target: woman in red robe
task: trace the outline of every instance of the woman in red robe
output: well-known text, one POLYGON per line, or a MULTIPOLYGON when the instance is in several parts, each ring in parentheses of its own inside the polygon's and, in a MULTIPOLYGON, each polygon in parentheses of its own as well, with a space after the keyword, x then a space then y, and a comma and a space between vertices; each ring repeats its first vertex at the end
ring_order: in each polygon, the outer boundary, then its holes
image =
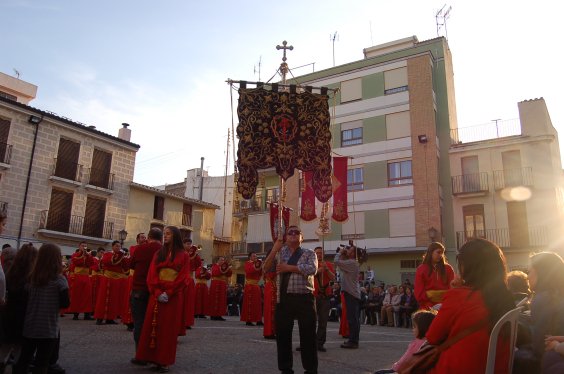
POLYGON ((183 317, 184 295, 189 268, 189 258, 183 247, 180 230, 173 226, 169 226, 164 229, 164 245, 155 255, 150 266, 147 281, 150 295, 147 311, 136 354, 135 360, 155 363, 157 372, 169 372, 168 366, 174 364, 175 360, 177 347, 178 327, 183 317))
POLYGON ((415 288, 414 294, 420 309, 427 309, 437 304, 441 303, 443 295, 450 287, 451 282, 454 278, 454 273, 453 269, 447 262, 444 254, 446 250, 441 243, 433 242, 428 247, 426 253, 423 258, 423 263, 416 269, 415 288))
POLYGON ((208 304, 208 297, 209 289, 208 291, 207 281, 211 278, 211 274, 205 266, 199 266, 195 273, 196 282, 195 289, 195 303, 194 312, 196 318, 205 318, 207 313, 206 308, 208 304))
POLYGON ((125 307, 125 298, 124 294, 127 290, 127 276, 129 268, 129 262, 121 249, 121 245, 119 241, 112 242, 112 251, 104 254, 100 262, 100 266, 103 271, 103 275, 100 280, 98 288, 98 293, 94 316, 96 319, 96 324, 102 324, 105 319, 107 324, 116 324, 115 319, 122 314, 125 307))
POLYGON ((226 261, 224 257, 220 257, 217 263, 212 266, 212 280, 210 285, 209 300, 209 308, 208 313, 212 320, 216 320, 225 321, 223 317, 227 311, 227 283, 232 274, 231 266, 226 261))
POLYGON ((251 251, 248 255, 248 260, 245 264, 245 271, 246 277, 245 282, 243 303, 241 317, 240 315, 240 320, 245 322, 249 326, 254 326, 252 322, 256 322, 260 325, 262 321, 262 304, 261 289, 258 283, 262 275, 262 261, 258 259, 256 253, 251 251))

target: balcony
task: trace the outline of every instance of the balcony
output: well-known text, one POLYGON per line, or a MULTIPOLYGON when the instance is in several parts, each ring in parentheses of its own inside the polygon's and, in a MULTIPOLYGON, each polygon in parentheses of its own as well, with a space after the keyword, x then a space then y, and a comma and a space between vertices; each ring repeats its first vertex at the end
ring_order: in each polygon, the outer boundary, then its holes
POLYGON ((263 212, 268 211, 268 204, 270 201, 270 199, 267 203, 266 207, 264 207, 263 200, 261 197, 256 197, 251 199, 245 200, 240 200, 238 205, 236 206, 233 214, 236 216, 242 216, 250 214, 262 213, 263 212))
POLYGON ((535 247, 542 247, 548 245, 548 237, 547 228, 543 226, 538 227, 528 227, 528 230, 524 231, 516 229, 512 230, 508 228, 480 230, 469 232, 460 231, 456 233, 458 249, 469 240, 476 238, 484 238, 493 242, 503 249, 521 249, 535 247))
POLYGON ((490 123, 475 126, 451 129, 451 145, 461 144, 507 137, 521 135, 521 125, 519 119, 511 119, 509 120, 497 120, 490 123))
POLYGON ((59 182, 76 187, 80 186, 81 184, 80 178, 82 173, 82 165, 72 161, 66 160, 62 158, 55 158, 54 163, 53 174, 49 178, 50 180, 59 182))
POLYGON ((45 236, 57 238, 62 238, 67 239, 72 238, 81 240, 87 238, 87 240, 95 243, 106 244, 112 241, 114 223, 106 221, 95 221, 81 216, 71 215, 65 212, 50 212, 44 209, 41 213, 39 228, 38 232, 45 236))
POLYGON ((495 190, 500 190, 508 187, 512 187, 525 186, 529 187, 533 186, 533 182, 532 169, 530 166, 525 168, 502 170, 498 170, 493 172, 494 182, 494 186, 495 190))
POLYGON ((453 195, 457 195, 472 194, 473 196, 478 195, 483 195, 487 194, 489 190, 488 181, 488 175, 485 171, 480 173, 468 174, 456 176, 452 176, 452 191, 453 195))
POLYGON ((232 244, 231 251, 231 255, 243 255, 247 254, 247 251, 246 246, 247 248, 246 242, 233 242, 232 244))
POLYGON ((12 145, 5 143, 0 143, 0 170, 5 170, 10 169, 10 165, 12 149, 12 145))
POLYGON ((100 169, 94 168, 88 168, 87 170, 88 176, 87 181, 86 188, 103 192, 109 194, 113 193, 114 185, 114 175, 107 170, 100 169))

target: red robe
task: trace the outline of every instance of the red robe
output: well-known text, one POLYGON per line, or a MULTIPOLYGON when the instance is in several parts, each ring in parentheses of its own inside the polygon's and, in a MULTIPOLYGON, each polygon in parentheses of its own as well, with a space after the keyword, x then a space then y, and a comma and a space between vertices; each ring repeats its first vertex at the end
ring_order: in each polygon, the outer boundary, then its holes
MULTIPOLYGON (((127 325, 133 324, 133 318, 131 313, 130 302, 130 296, 132 288, 133 282, 133 278, 134 270, 130 269, 128 274, 126 291, 124 294, 125 299, 124 302, 124 309, 121 315, 121 322, 127 325)), ((129 262, 137 246, 131 246, 129 250, 128 260, 129 262)))
POLYGON ((220 317, 225 315, 227 311, 227 282, 229 277, 231 277, 232 273, 231 268, 223 272, 218 264, 213 264, 211 273, 212 277, 209 294, 209 305, 208 314, 213 317, 220 317))
POLYGON ((431 301, 426 292, 432 290, 438 291, 442 290, 445 291, 449 289, 451 281, 454 279, 454 272, 452 268, 449 264, 445 264, 445 269, 447 278, 445 283, 437 270, 433 270, 429 276, 429 266, 425 264, 421 264, 416 270, 415 287, 414 294, 420 309, 427 309, 440 302, 440 300, 431 301))
POLYGON ((165 261, 157 264, 156 260, 157 252, 150 266, 147 282, 150 294, 148 307, 136 354, 136 359, 150 362, 165 366, 172 365, 175 361, 177 346, 178 327, 183 317, 184 291, 189 268, 188 255, 182 250, 176 254, 172 261, 169 256, 165 261), (164 292, 168 295, 168 303, 157 302, 157 298, 164 292))
POLYGON ((72 286, 70 290, 70 305, 67 312, 74 313, 89 313, 93 311, 92 297, 91 299, 92 289, 90 275, 90 267, 93 263, 92 256, 83 251, 73 253, 71 260, 71 264, 69 270, 72 286))
POLYGON ((208 304, 208 290, 207 281, 212 277, 209 271, 203 271, 204 268, 201 265, 196 271, 195 276, 196 280, 195 291, 195 306, 194 311, 195 315, 206 315, 207 313, 206 307, 208 304))
POLYGON ((346 303, 345 302, 344 292, 341 292, 341 314, 340 321, 339 334, 343 337, 348 337, 350 332, 347 317, 346 303))
POLYGON ((100 268, 100 260, 96 257, 92 257, 93 262, 90 268, 91 285, 92 291, 92 305, 94 310, 96 304, 100 280, 102 276, 102 272, 100 268))
POLYGON ((195 303, 195 283, 192 274, 195 270, 201 266, 202 261, 199 255, 194 251, 194 255, 189 258, 189 272, 188 274, 185 295, 186 296, 185 301, 184 309, 185 313, 185 325, 186 327, 194 325, 195 303))
MULTIPOLYGON (((489 313, 485 306, 481 292, 472 290, 466 286, 447 291, 443 298, 441 309, 433 321, 426 335, 426 339, 430 344, 437 345, 467 328, 478 324, 482 321, 488 319, 489 313)), ((459 341, 446 350, 442 352, 436 366, 427 373, 453 373, 462 374, 485 373, 489 340, 489 332, 492 327, 487 324, 480 329, 459 341)), ((497 347, 495 365, 495 374, 507 374, 509 354, 509 348, 508 339, 499 338, 497 347)))
POLYGON ((276 272, 268 272, 264 274, 265 283, 264 288, 264 306, 263 310, 264 316, 264 321, 263 336, 271 336, 275 335, 275 313, 277 297, 276 272))
POLYGON ((124 304, 125 299, 124 294, 127 290, 127 272, 129 268, 129 262, 122 252, 115 254, 112 251, 104 254, 101 260, 101 267, 103 270, 103 275, 100 280, 97 300, 95 310, 94 318, 99 319, 114 320, 123 313, 125 307, 124 304))
POLYGON ((261 295, 262 293, 258 283, 262 275, 262 268, 260 267, 257 269, 254 262, 249 260, 245 264, 245 268, 246 280, 244 290, 243 305, 240 320, 246 322, 257 322, 262 320, 262 299, 261 295))

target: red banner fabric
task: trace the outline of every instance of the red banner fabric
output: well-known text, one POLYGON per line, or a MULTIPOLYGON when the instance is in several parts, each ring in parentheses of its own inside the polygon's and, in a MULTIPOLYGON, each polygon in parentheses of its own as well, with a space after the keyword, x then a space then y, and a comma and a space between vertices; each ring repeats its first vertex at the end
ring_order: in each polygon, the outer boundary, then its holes
POLYGON ((347 184, 347 167, 348 157, 333 157, 333 170, 334 174, 333 183, 333 208, 332 219, 337 222, 345 222, 348 218, 347 184))
POLYGON ((315 208, 315 194, 312 186, 313 176, 313 172, 307 171, 303 173, 303 178, 304 188, 302 192, 301 199, 301 212, 300 216, 302 220, 307 221, 311 221, 317 218, 315 208))
MULTIPOLYGON (((276 203, 270 203, 270 221, 271 235, 274 243, 278 238, 279 224, 279 205, 276 203)), ((286 207, 283 207, 282 211, 283 225, 282 229, 283 233, 283 237, 284 243, 286 240, 286 228, 288 227, 290 218, 290 209, 286 207)))

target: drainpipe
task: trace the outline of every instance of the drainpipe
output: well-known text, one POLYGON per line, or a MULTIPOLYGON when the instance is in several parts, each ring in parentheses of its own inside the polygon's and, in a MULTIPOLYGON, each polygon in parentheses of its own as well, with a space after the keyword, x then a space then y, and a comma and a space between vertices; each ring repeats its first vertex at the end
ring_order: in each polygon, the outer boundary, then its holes
POLYGON ((203 171, 204 157, 201 157, 201 161, 200 176, 200 181, 199 196, 199 200, 202 201, 203 195, 203 171))

